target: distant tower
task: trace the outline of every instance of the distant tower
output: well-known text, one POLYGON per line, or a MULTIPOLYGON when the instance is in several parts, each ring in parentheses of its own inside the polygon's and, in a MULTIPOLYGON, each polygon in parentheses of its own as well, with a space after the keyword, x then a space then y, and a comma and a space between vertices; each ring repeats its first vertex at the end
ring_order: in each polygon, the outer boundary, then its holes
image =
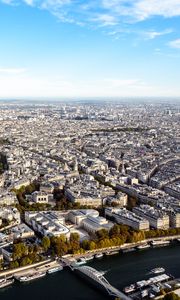
POLYGON ((66 162, 65 161, 64 167, 64 171, 67 172, 69 171, 69 168, 66 162))
POLYGON ((74 166, 73 170, 77 172, 78 170, 78 166, 77 157, 74 162, 74 166))
POLYGON ((121 172, 124 176, 126 172, 124 164, 124 161, 122 160, 121 172))

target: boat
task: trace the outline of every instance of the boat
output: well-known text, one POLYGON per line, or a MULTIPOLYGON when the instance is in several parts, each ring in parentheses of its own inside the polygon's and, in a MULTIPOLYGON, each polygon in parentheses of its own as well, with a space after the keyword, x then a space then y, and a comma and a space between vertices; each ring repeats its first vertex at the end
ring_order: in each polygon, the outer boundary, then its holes
POLYGON ((6 278, 0 280, 0 289, 4 288, 14 283, 14 279, 4 279, 6 278))
POLYGON ((155 268, 150 271, 151 274, 159 274, 165 272, 165 269, 161 267, 157 267, 159 268, 155 268))
POLYGON ((135 291, 135 284, 131 284, 130 286, 124 288, 124 292, 127 294, 132 292, 135 291))
POLYGON ((108 256, 119 254, 119 251, 107 251, 105 254, 108 256))
POLYGON ((89 256, 85 257, 85 261, 89 261, 94 259, 94 258, 93 254, 92 256, 89 256))
POLYGON ((46 272, 38 272, 24 276, 16 277, 17 280, 21 282, 27 282, 37 279, 44 277, 46 274, 46 272))
POLYGON ((155 298, 155 295, 152 293, 149 294, 150 299, 155 298))
POLYGON ((134 247, 130 247, 132 248, 127 248, 122 250, 123 254, 124 253, 132 252, 136 250, 134 247))
POLYGON ((161 240, 156 240, 158 241, 154 240, 151 242, 151 245, 154 247, 168 246, 170 243, 170 241, 166 241, 165 239, 165 241, 161 240))
POLYGON ((97 253, 96 255, 95 253, 95 258, 102 258, 103 257, 103 253, 97 253))
POLYGON ((63 267, 61 266, 56 266, 58 267, 54 267, 48 270, 47 273, 50 274, 63 270, 63 267))
POLYGON ((82 266, 80 265, 86 264, 86 259, 84 258, 79 258, 79 259, 74 261, 72 264, 73 267, 78 266, 82 266))
POLYGON ((144 289, 146 290, 142 290, 141 293, 141 297, 143 298, 148 296, 148 289, 144 289))
POLYGON ((137 249, 140 250, 144 250, 150 248, 150 245, 146 243, 147 244, 144 244, 137 246, 137 249))
POLYGON ((141 288, 140 289, 146 286, 147 286, 147 281, 146 280, 142 280, 137 282, 136 283, 137 288, 141 288))

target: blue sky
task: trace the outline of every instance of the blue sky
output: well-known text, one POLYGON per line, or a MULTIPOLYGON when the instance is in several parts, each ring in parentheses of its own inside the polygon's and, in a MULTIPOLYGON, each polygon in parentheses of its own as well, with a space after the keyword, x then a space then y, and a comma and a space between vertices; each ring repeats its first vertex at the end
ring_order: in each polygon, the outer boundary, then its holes
POLYGON ((135 96, 180 96, 180 0, 51 0, 0 0, 0 98, 25 97, 108 97, 135 96))

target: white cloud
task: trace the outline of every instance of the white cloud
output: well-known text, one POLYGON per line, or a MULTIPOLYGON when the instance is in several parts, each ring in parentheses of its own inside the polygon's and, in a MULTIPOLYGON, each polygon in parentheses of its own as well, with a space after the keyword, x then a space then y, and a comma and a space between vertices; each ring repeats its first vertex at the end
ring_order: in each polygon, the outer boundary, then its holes
POLYGON ((23 0, 27 5, 32 6, 34 5, 34 0, 23 0))
POLYGON ((15 2, 12 0, 1 0, 1 2, 5 4, 11 5, 15 2))
POLYGON ((138 18, 143 20, 153 16, 161 16, 169 18, 167 17, 179 16, 180 14, 180 0, 138 0, 140 1, 136 1, 136 3, 134 7, 134 11, 137 17, 138 18))
POLYGON ((0 66, 0 74, 20 74, 26 72, 26 69, 22 68, 1 68, 0 66))
POLYGON ((72 4, 72 1, 70 0, 42 0, 41 2, 40 0, 41 6, 40 4, 41 8, 48 9, 53 9, 57 10, 58 8, 60 9, 65 6, 72 4))
POLYGON ((142 36, 143 35, 145 39, 155 39, 157 37, 169 34, 173 32, 173 30, 171 29, 166 29, 168 30, 160 31, 151 30, 144 32, 142 32, 142 36))
POLYGON ((102 0, 103 7, 109 10, 119 16, 123 16, 128 18, 130 22, 131 21, 141 21, 149 18, 155 16, 171 17, 176 16, 180 16, 180 0, 102 0))
POLYGON ((169 46, 172 48, 180 49, 180 39, 177 39, 169 42, 169 46))
POLYGON ((88 0, 84 1, 85 3, 81 0, 16 0, 0 0, 1 1, 7 4, 11 4, 15 1, 17 3, 23 2, 31 6, 35 6, 39 8, 48 10, 64 21, 66 20, 74 20, 74 22, 82 22, 86 21, 86 23, 90 22, 97 19, 98 24, 101 20, 103 25, 108 25, 112 26, 115 22, 121 23, 124 21, 129 23, 142 21, 154 16, 161 16, 167 18, 176 16, 180 16, 180 0, 88 0), (99 18, 96 16, 99 14, 99 18))
POLYGON ((98 16, 92 19, 95 22, 100 23, 100 26, 104 27, 105 26, 113 26, 118 24, 116 23, 118 23, 116 18, 114 16, 106 14, 99 14, 98 16))

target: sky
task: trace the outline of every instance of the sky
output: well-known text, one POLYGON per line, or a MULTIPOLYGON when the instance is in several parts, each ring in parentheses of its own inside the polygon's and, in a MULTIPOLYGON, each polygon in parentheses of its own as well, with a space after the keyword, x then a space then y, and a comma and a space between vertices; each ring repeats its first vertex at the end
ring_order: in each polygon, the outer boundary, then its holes
POLYGON ((39 0, 0 0, 0 98, 36 98, 95 97, 165 97, 180 97, 180 0, 39 0))

